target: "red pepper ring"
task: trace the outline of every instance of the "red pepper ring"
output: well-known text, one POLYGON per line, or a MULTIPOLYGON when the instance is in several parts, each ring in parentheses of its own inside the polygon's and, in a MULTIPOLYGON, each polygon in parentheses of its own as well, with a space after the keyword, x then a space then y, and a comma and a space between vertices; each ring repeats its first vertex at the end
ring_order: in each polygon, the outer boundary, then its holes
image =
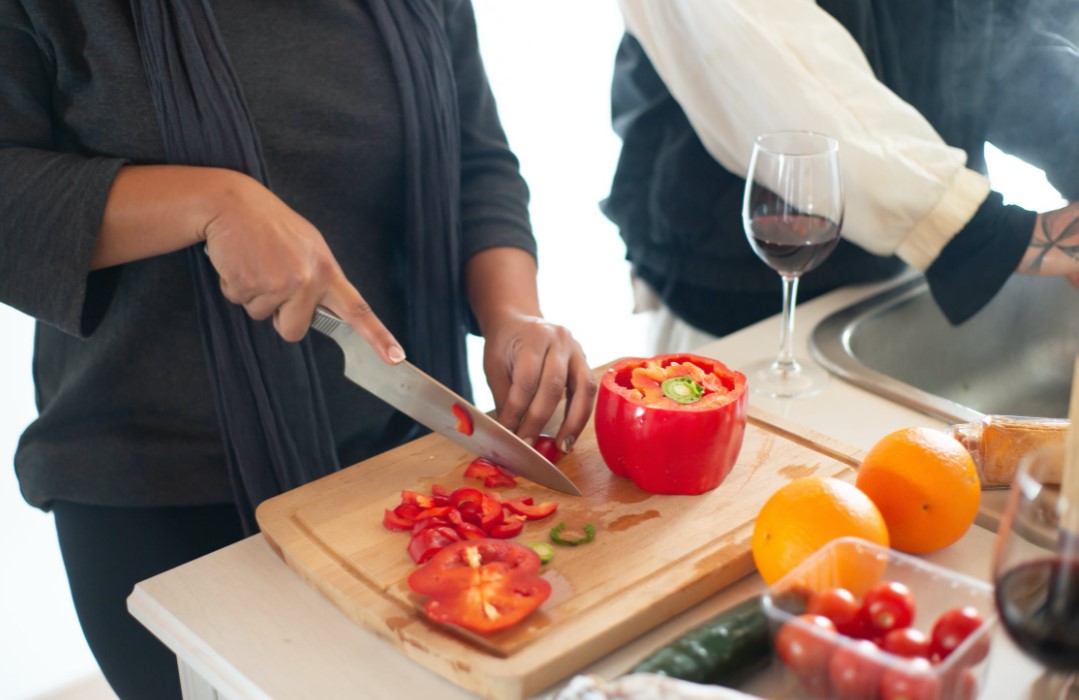
POLYGON ((531 549, 518 543, 501 540, 484 539, 462 541, 447 545, 425 564, 412 572, 408 579, 408 586, 416 593, 429 596, 424 608, 427 615, 434 621, 458 626, 480 633, 488 633, 514 625, 529 615, 551 595, 551 585, 538 574, 541 564, 540 557, 531 549))
POLYGON ((745 376, 716 360, 693 354, 670 354, 646 358, 631 358, 618 362, 606 371, 600 383, 594 420, 597 443, 605 463, 612 472, 631 479, 639 488, 649 493, 694 495, 716 488, 730 472, 740 451, 745 431, 747 396, 745 376), (689 376, 698 386, 699 399, 686 404, 665 396, 661 389, 664 380, 689 376))

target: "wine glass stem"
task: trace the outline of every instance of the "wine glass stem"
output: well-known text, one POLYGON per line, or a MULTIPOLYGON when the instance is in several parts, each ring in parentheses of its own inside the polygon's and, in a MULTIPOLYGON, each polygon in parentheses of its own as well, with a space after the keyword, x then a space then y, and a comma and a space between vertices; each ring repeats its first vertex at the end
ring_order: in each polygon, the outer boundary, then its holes
POLYGON ((794 315, 799 278, 798 276, 781 275, 783 290, 783 308, 782 313, 783 319, 781 329, 779 354, 776 361, 777 370, 789 372, 798 370, 794 358, 793 347, 794 325, 794 315))

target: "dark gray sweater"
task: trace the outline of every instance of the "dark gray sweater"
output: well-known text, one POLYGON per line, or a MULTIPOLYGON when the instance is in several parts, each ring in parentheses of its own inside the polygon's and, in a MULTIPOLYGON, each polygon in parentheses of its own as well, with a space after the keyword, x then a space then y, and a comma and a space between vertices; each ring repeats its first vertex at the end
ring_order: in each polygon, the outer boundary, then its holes
MULTIPOLYGON (((127 0, 0 0, 0 300, 38 319, 33 367, 39 416, 25 431, 14 460, 23 493, 29 503, 46 509, 53 499, 117 506, 189 505, 229 501, 231 494, 196 321, 192 284, 184 255, 177 253, 90 273, 89 263, 111 181, 122 165, 162 162, 163 149, 132 29, 127 0)), ((403 180, 398 98, 388 58, 364 2, 357 0, 218 0, 212 5, 256 123, 275 193, 322 231, 346 273, 408 350, 402 287, 405 255, 401 234, 403 180)), ((457 76, 462 129, 462 260, 485 248, 506 244, 535 252, 527 215, 527 190, 503 135, 479 55, 471 4, 465 0, 442 3, 457 76)), ((408 436, 412 424, 342 377, 340 354, 330 342, 313 336, 342 463, 349 464, 391 447, 408 436)))

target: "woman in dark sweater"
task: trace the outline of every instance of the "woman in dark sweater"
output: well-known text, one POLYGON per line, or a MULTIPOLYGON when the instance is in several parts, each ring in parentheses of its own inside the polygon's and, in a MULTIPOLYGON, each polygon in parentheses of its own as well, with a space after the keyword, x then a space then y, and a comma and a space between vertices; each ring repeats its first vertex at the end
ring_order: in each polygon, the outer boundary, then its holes
MULTIPOLYGON (((260 145, 264 178, 226 167, 180 164, 168 157, 171 138, 147 72, 147 47, 163 39, 141 29, 127 1, 0 0, 0 300, 38 319, 34 366, 39 414, 20 440, 15 463, 23 495, 30 504, 53 512, 79 618, 104 674, 121 698, 179 697, 175 659, 126 613, 125 600, 135 583, 242 537, 236 501, 240 488, 229 458, 238 448, 222 434, 222 380, 211 380, 201 296, 192 280, 192 246, 214 266, 224 298, 244 308, 254 325, 293 343, 305 336, 315 304, 327 305, 366 337, 387 362, 399 361, 405 352, 418 364, 451 368, 441 377, 467 396, 468 386, 445 356, 462 347, 467 321, 486 338, 484 365, 501 421, 526 439, 537 435, 565 392, 570 406, 557 437, 568 448, 588 419, 595 388, 581 349, 566 330, 541 319, 535 284, 535 248, 527 213, 528 191, 503 134, 479 55, 471 4, 465 0, 414 0, 408 4, 435 18, 413 33, 405 15, 398 44, 386 41, 386 18, 405 6, 356 0, 209 1, 212 47, 222 47, 260 145), (408 115, 424 108, 401 80, 401 56, 416 51, 453 78, 426 88, 449 99, 453 173, 447 208, 460 223, 422 231, 433 246, 451 242, 441 271, 450 282, 417 293, 416 260, 435 257, 402 234, 414 217, 409 158, 418 148, 408 115), (460 298, 464 314, 444 338, 427 337, 417 319, 441 323, 438 304, 460 298)), ((417 436, 416 425, 343 378, 339 349, 317 333, 303 340, 317 369, 316 386, 339 464, 352 464, 417 436)))

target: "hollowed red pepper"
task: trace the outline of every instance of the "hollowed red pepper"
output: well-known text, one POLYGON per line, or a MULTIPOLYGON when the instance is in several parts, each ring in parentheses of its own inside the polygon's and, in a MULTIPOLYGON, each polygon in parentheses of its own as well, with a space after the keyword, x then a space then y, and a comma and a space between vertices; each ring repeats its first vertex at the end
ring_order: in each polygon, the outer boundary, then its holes
POLYGON ((616 474, 629 478, 644 491, 661 494, 698 494, 717 487, 732 469, 740 450, 745 430, 747 397, 745 376, 716 360, 692 354, 669 354, 646 359, 632 358, 617 363, 606 371, 600 383, 595 414, 596 439, 605 463, 616 474))

